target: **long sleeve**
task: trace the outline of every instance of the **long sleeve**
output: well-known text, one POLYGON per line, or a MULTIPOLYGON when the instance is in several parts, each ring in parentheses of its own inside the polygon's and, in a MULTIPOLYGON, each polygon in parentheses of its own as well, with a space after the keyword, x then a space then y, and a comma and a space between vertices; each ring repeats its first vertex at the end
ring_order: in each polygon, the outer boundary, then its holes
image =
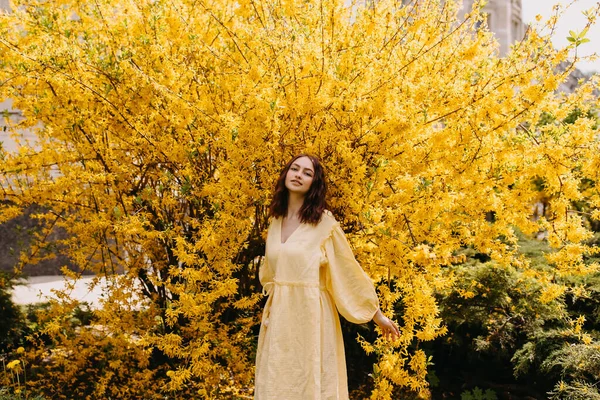
POLYGON ((359 324, 368 322, 372 319, 378 308, 378 298, 372 281, 355 259, 351 248, 339 224, 335 223, 329 236, 321 246, 327 260, 326 285, 327 289, 332 296, 336 306, 341 315, 350 322, 359 324))

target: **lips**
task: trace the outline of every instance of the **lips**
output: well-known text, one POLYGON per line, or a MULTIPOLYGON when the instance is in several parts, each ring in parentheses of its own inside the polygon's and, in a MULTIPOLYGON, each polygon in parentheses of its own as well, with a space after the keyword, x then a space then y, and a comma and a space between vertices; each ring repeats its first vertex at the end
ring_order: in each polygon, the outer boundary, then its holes
POLYGON ((295 183, 299 185, 302 185, 302 183, 296 180, 292 180, 291 183, 295 183))

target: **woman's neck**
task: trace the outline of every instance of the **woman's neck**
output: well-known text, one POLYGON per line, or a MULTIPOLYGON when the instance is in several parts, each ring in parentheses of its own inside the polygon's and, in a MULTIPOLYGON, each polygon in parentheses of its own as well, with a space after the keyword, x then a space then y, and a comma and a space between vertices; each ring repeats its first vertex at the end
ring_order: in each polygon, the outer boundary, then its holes
POLYGON ((289 193, 287 212, 286 219, 295 219, 300 217, 299 213, 304 201, 304 196, 301 196, 295 193, 289 193))

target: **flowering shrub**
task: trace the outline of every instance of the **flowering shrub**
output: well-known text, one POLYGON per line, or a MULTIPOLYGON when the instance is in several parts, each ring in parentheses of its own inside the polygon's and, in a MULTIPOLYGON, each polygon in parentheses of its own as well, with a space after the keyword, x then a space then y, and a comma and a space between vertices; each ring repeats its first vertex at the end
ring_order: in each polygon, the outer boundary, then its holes
POLYGON ((29 354, 30 363, 53 372, 38 382, 56 388, 55 397, 101 396, 136 397, 151 392, 224 399, 250 397, 260 297, 256 279, 267 223, 266 208, 278 170, 293 153, 308 152, 321 156, 330 174, 331 207, 349 235, 359 261, 379 285, 382 308, 401 323, 401 339, 392 345, 358 338, 366 351, 376 351, 372 399, 390 399, 401 389, 428 397, 427 356, 418 345, 446 334, 435 293, 454 287, 457 278, 448 268, 464 247, 470 247, 508 269, 530 270, 527 260, 516 253, 515 226, 528 234, 544 230, 556 251, 549 256, 552 269, 531 275, 540 286, 540 302, 550 303, 567 289, 553 277, 592 274, 599 268, 585 258, 599 250, 583 242, 592 236, 581 214, 572 211, 573 201, 586 201, 592 219, 599 219, 600 194, 584 182, 596 182, 600 163, 596 130, 585 116, 568 126, 561 121, 576 108, 584 114, 596 106, 597 76, 569 95, 554 92, 574 67, 557 68, 582 41, 573 41, 569 48, 554 50, 547 35, 532 29, 503 59, 497 56, 497 45, 485 26, 480 3, 459 23, 456 18, 458 6, 452 1, 399 2, 383 0, 362 5, 335 0, 317 2, 242 0, 187 1, 99 0, 94 2, 21 0, 13 2, 13 13, 0 15, 0 98, 11 98, 25 118, 9 129, 18 140, 22 128, 35 132, 36 143, 0 157, 0 181, 6 201, 0 211, 0 222, 14 217, 30 204, 41 204, 39 239, 21 257, 21 266, 51 256, 54 248, 66 252, 75 265, 108 279, 109 287, 95 316, 95 328, 70 328, 67 322, 76 303, 61 292, 43 320, 43 337, 29 354), (549 201, 546 215, 533 222, 531 206, 543 194, 549 201), (70 234, 48 248, 48 234, 59 227, 70 234), (70 395, 67 388, 73 379, 77 384, 70 395))

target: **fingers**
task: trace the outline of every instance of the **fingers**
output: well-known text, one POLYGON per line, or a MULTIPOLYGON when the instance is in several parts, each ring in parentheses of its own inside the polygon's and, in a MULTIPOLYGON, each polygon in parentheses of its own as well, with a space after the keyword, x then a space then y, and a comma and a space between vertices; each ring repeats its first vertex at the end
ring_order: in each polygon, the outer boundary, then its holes
POLYGON ((395 323, 388 318, 386 318, 385 322, 381 324, 380 329, 381 327, 382 336, 387 340, 394 340, 399 339, 400 335, 400 333, 399 329, 395 323))
POLYGON ((400 332, 398 326, 392 321, 391 320, 393 328, 393 333, 395 337, 395 339, 399 339, 400 335, 400 332))
POLYGON ((397 340, 400 336, 400 333, 398 328, 396 324, 392 321, 391 320, 389 321, 391 326, 389 333, 389 339, 397 340))

